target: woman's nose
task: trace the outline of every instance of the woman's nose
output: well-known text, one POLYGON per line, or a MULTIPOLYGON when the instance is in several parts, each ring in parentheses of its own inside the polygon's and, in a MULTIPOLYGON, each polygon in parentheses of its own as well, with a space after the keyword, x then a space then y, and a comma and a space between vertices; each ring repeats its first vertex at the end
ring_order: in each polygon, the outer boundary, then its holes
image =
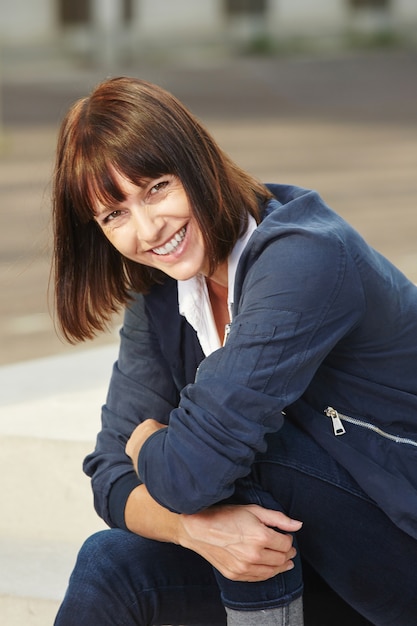
POLYGON ((139 207, 133 211, 136 234, 138 239, 148 244, 156 243, 158 240, 158 235, 161 228, 160 221, 157 217, 152 215, 146 207, 139 207))

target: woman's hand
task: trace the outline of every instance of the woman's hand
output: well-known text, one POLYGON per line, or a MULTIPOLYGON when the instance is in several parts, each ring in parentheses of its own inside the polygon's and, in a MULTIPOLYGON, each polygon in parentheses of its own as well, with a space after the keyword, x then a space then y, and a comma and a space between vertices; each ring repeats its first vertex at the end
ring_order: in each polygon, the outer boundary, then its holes
POLYGON ((292 545, 292 536, 286 533, 295 532, 301 528, 302 522, 291 519, 283 513, 263 508, 257 505, 217 505, 197 514, 180 516, 178 543, 200 554, 227 578, 237 581, 262 581, 294 568, 293 560, 297 552, 292 545), (273 528, 277 528, 285 532, 278 532, 273 528))
POLYGON ((161 428, 166 428, 166 426, 153 419, 147 419, 138 425, 132 433, 126 445, 125 450, 126 454, 131 458, 135 471, 137 472, 138 457, 142 446, 148 437, 161 428))
POLYGON ((291 569, 296 552, 292 545, 292 535, 283 533, 292 533, 301 529, 302 523, 276 511, 265 509, 257 505, 215 505, 199 513, 190 515, 173 513, 160 505, 150 496, 145 485, 141 484, 132 491, 126 503, 125 514, 126 525, 131 531, 148 538, 159 541, 171 542, 192 550, 201 556, 229 579, 239 581, 261 581, 291 569), (275 527, 284 532, 276 532, 275 527))
MULTIPOLYGON (((189 515, 172 513, 156 504, 147 492, 145 486, 141 485, 131 493, 125 513, 128 527, 134 532, 157 540, 171 541, 194 551, 204 558, 228 579, 239 581, 262 581, 294 568, 293 560, 297 552, 292 545, 292 533, 298 531, 303 523, 292 519, 280 512, 263 508, 257 505, 215 505, 199 513, 189 515), (146 523, 144 512, 149 509, 150 520, 146 523), (147 503, 152 502, 152 507, 144 506, 143 497, 147 503)), ((126 454, 131 458, 136 472, 138 458, 141 447, 148 437, 158 430, 167 426, 149 418, 136 427, 126 445, 126 454)))

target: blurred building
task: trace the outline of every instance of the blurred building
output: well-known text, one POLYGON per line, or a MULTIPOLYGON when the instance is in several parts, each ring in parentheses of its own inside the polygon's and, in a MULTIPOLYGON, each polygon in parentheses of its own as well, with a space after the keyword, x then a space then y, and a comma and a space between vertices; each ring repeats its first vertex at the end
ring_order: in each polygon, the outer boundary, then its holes
POLYGON ((268 46, 278 43, 282 45, 295 40, 333 44, 350 35, 390 35, 405 39, 416 38, 417 12, 417 0, 108 0, 0 0, 0 42, 4 46, 21 46, 26 44, 49 43, 61 45, 65 50, 106 59, 110 61, 119 56, 153 53, 169 49, 173 52, 192 46, 198 48, 221 46, 231 48, 244 45, 268 46))

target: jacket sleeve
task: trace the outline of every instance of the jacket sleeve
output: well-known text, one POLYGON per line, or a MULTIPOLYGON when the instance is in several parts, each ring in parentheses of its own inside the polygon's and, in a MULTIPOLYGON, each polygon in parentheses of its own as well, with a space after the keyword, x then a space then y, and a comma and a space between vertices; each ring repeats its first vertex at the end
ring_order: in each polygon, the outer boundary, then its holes
POLYGON ((231 495, 235 481, 248 474, 257 452, 265 451, 265 434, 279 429, 282 424, 282 410, 303 394, 321 363, 337 342, 356 325, 363 310, 363 295, 356 267, 339 238, 319 231, 296 229, 285 236, 271 235, 270 239, 257 247, 255 238, 251 246, 251 254, 241 261, 235 294, 235 315, 226 345, 201 362, 195 383, 187 386, 182 392, 179 407, 171 413, 169 428, 155 433, 146 441, 139 455, 138 472, 154 499, 173 511, 188 513, 196 512, 231 495))
POLYGON ((151 417, 163 423, 167 423, 170 411, 178 405, 178 391, 168 366, 162 354, 158 340, 151 327, 142 296, 138 296, 126 311, 123 325, 118 360, 114 365, 106 403, 102 410, 102 427, 97 439, 95 450, 85 459, 83 468, 86 474, 91 477, 96 511, 108 525, 125 528, 124 515, 125 504, 129 494, 140 482, 132 466, 131 460, 125 453, 125 445, 132 431, 143 420, 151 417))

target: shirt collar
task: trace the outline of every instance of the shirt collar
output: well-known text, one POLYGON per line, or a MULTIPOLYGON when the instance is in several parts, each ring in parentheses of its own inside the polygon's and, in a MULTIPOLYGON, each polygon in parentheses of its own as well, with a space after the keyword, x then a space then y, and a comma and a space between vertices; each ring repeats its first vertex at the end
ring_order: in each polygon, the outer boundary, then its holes
MULTIPOLYGON (((205 278, 200 274, 187 280, 178 280, 178 295, 179 311, 188 321, 197 333, 203 352, 207 356, 215 350, 221 347, 219 338, 213 316, 205 278)), ((242 253, 257 225, 255 219, 249 215, 247 228, 244 234, 237 241, 228 259, 228 305, 230 320, 232 317, 235 279, 238 263, 242 253)))
POLYGON ((248 225, 246 231, 242 237, 238 239, 228 259, 228 303, 230 319, 232 320, 232 314, 234 298, 234 291, 235 279, 238 263, 243 252, 251 236, 257 227, 257 223, 253 217, 249 214, 248 219, 248 225))

